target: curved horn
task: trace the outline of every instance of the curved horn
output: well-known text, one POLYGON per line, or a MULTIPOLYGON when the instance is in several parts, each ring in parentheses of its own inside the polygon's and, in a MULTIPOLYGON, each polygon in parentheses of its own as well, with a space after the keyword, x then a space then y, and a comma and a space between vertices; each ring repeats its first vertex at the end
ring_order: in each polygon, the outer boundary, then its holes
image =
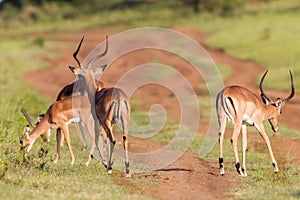
POLYGON ((106 34, 106 47, 104 51, 103 53, 102 51, 102 53, 95 56, 94 58, 90 59, 87 65, 87 68, 90 68, 93 63, 98 59, 102 57, 107 54, 108 50, 108 37, 106 34))
POLYGON ((284 104, 291 100, 295 94, 295 89, 294 85, 293 76, 291 70, 289 70, 291 82, 291 92, 289 96, 285 99, 283 101, 284 104))
POLYGON ((29 126, 35 127, 36 126, 32 119, 30 117, 27 112, 24 108, 21 108, 21 111, 24 116, 29 124, 31 125, 29 126))
POLYGON ((261 97, 266 99, 268 102, 272 102, 272 101, 264 92, 262 86, 264 79, 268 72, 268 69, 264 74, 261 79, 260 84, 261 97))
POLYGON ((85 36, 83 36, 76 50, 73 54, 73 58, 75 59, 78 64, 81 69, 82 67, 80 62, 77 58, 77 55, 81 47, 84 37, 85 36))

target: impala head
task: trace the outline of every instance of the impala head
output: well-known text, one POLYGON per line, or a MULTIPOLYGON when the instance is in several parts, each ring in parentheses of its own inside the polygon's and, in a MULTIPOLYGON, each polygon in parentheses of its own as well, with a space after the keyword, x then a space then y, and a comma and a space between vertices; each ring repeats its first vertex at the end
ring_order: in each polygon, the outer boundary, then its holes
POLYGON ((28 140, 28 136, 30 132, 30 130, 29 126, 27 125, 24 130, 24 137, 20 137, 19 140, 20 138, 20 144, 22 145, 21 148, 22 151, 26 151, 29 152, 32 147, 33 143, 30 143, 28 140), (27 129, 26 131, 26 127, 28 127, 29 129, 29 133, 28 131, 27 129))
POLYGON ((28 139, 30 134, 32 130, 31 131, 30 125, 27 124, 24 128, 23 134, 19 139, 21 146, 22 144, 21 149, 23 151, 28 151, 26 152, 30 151, 31 147, 32 149, 33 142, 30 142, 28 139))
POLYGON ((261 98, 264 104, 272 109, 271 117, 268 119, 273 131, 276 132, 278 131, 279 115, 280 117, 281 111, 282 109, 285 104, 292 99, 295 94, 295 91, 293 77, 291 70, 289 70, 291 82, 291 91, 290 95, 286 98, 284 99, 278 98, 276 99, 278 100, 274 101, 265 94, 262 87, 264 79, 268 71, 269 70, 267 70, 261 79, 260 84, 261 98))
POLYGON ((77 55, 79 51, 84 38, 83 36, 78 46, 76 51, 74 52, 73 56, 77 63, 78 63, 78 67, 69 66, 69 68, 74 74, 78 76, 79 80, 82 80, 81 84, 82 83, 89 91, 94 93, 95 92, 98 90, 98 87, 95 81, 95 75, 102 74, 104 70, 105 70, 107 66, 106 64, 104 65, 92 68, 91 67, 94 62, 100 58, 106 55, 108 50, 108 38, 106 35, 106 46, 105 50, 101 53, 98 54, 94 57, 89 60, 86 66, 82 66, 82 65, 78 59, 77 60, 77 55))

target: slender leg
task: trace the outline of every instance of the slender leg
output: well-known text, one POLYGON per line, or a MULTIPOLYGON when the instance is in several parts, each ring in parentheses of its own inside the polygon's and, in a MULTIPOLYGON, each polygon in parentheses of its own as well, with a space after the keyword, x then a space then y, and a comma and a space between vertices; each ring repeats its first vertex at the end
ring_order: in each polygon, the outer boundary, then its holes
POLYGON ((241 175, 241 168, 238 155, 238 150, 237 146, 238 142, 238 137, 241 130, 241 123, 240 123, 236 121, 234 127, 234 129, 232 137, 232 145, 233 149, 236 163, 235 165, 238 173, 241 175))
POLYGON ((92 135, 94 135, 91 137, 95 139, 93 141, 92 139, 92 144, 93 148, 91 148, 90 154, 92 155, 94 151, 95 145, 99 153, 100 159, 100 160, 106 169, 107 167, 107 163, 103 155, 104 155, 103 150, 103 138, 99 136, 101 136, 102 132, 102 127, 99 123, 97 120, 95 123, 95 130, 92 135))
POLYGON ((87 147, 85 133, 86 133, 84 124, 82 123, 84 122, 80 122, 78 123, 82 138, 83 146, 83 151, 86 151, 87 147))
POLYGON ((126 177, 130 177, 130 169, 129 165, 128 150, 128 138, 129 122, 129 117, 125 118, 127 119, 125 121, 122 114, 121 122, 122 122, 123 138, 123 145, 125 156, 125 163, 126 177))
MULTIPOLYGON (((64 134, 61 134, 61 138, 59 142, 60 143, 60 147, 63 147, 64 143, 64 134)), ((61 128, 59 128, 58 127, 57 132, 60 131, 61 133, 61 128)))
POLYGON ((257 129, 261 136, 264 140, 268 148, 269 152, 272 162, 273 168, 274 166, 274 171, 275 173, 279 172, 279 169, 273 153, 269 138, 266 133, 264 128, 263 124, 255 124, 256 129, 257 129))
POLYGON ((70 141, 70 137, 69 133, 68 126, 67 124, 63 124, 65 125, 61 125, 63 126, 61 127, 64 134, 67 145, 69 151, 71 163, 72 166, 75 162, 75 158, 74 154, 72 150, 71 142, 70 141))
POLYGON ((110 120, 108 118, 103 125, 103 127, 105 130, 108 136, 110 142, 109 143, 109 149, 108 154, 109 156, 107 169, 107 173, 110 174, 112 173, 113 157, 113 153, 116 142, 113 135, 112 130, 112 125, 110 120))
POLYGON ((247 129, 246 125, 242 125, 242 169, 241 176, 247 176, 246 169, 246 157, 247 141, 247 132, 246 127, 247 129))
MULTIPOLYGON (((95 148, 95 131, 92 130, 92 126, 94 125, 88 125, 87 128, 89 133, 91 137, 91 146, 89 154, 88 159, 85 163, 85 164, 87 167, 90 163, 93 157, 93 153, 95 148)), ((101 158, 101 155, 100 156, 101 158)))
POLYGON ((219 152, 220 150, 219 157, 220 174, 220 175, 224 175, 225 173, 224 166, 223 161, 224 163, 223 156, 223 145, 225 130, 227 121, 226 118, 225 114, 224 113, 222 114, 221 115, 218 120, 219 120, 219 152))
POLYGON ((108 139, 107 134, 102 125, 101 127, 100 138, 102 138, 103 144, 102 143, 103 151, 103 155, 108 152, 108 143, 107 145, 108 141, 107 141, 108 139))
POLYGON ((57 151, 55 160, 52 162, 57 163, 60 158, 60 150, 61 144, 60 146, 61 136, 61 129, 59 128, 58 127, 56 135, 57 147, 57 151))

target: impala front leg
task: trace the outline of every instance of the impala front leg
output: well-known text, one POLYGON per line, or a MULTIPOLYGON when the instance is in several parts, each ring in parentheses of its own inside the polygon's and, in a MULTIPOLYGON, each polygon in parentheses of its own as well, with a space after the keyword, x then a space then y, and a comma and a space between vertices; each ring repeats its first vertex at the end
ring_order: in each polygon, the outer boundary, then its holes
POLYGON ((108 153, 109 157, 108 161, 107 172, 108 174, 112 174, 113 157, 114 148, 116 143, 115 139, 112 132, 112 126, 110 121, 108 120, 106 120, 104 125, 103 126, 104 130, 106 131, 107 135, 109 138, 109 149, 108 153))
POLYGON ((65 139, 66 141, 70 156, 71 164, 72 165, 74 165, 75 161, 75 158, 74 153, 73 153, 71 144, 70 139, 69 133, 68 126, 69 125, 65 124, 61 127, 64 134, 65 139))
POLYGON ((93 151, 91 147, 90 156, 93 152, 96 144, 96 146, 99 153, 100 159, 100 160, 106 169, 107 167, 107 162, 105 160, 103 150, 104 149, 103 146, 104 141, 103 140, 102 134, 105 134, 103 130, 102 126, 100 126, 98 121, 96 121, 95 124, 95 130, 92 137, 95 138, 92 141, 93 149, 93 151))
MULTIPOLYGON (((59 140, 60 146, 61 147, 65 146, 64 145, 64 135, 63 134, 59 134, 61 135, 60 138, 60 142, 59 140)), ((58 128, 57 131, 57 135, 59 131, 60 132, 61 132, 61 128, 58 128)))
POLYGON ((62 129, 58 128, 56 134, 57 147, 57 151, 55 160, 52 162, 57 163, 60 158, 60 151, 62 136, 61 138, 62 134, 61 136, 61 130, 62 129))
POLYGON ((83 151, 86 151, 87 147, 85 134, 86 130, 85 132, 86 129, 83 127, 85 127, 83 123, 81 122, 79 122, 78 125, 81 133, 83 145, 83 151))
POLYGON ((269 138, 266 133, 264 129, 264 128, 263 124, 259 124, 261 125, 255 125, 255 126, 257 129, 261 136, 264 140, 268 148, 269 152, 272 162, 273 168, 274 166, 274 171, 275 173, 279 172, 279 169, 273 153, 269 138))

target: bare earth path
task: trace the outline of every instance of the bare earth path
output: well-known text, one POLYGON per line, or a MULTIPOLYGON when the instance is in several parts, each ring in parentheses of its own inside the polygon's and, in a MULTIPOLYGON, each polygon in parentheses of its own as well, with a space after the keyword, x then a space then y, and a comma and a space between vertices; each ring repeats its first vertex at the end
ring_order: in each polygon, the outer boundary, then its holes
MULTIPOLYGON (((183 156, 174 163, 164 169, 148 174, 137 174, 130 180, 126 180, 117 176, 114 178, 115 182, 134 189, 138 189, 141 193, 150 195, 160 199, 218 199, 231 196, 233 194, 228 193, 231 187, 240 183, 234 182, 235 172, 228 171, 227 175, 223 177, 218 176, 218 165, 204 160, 200 160, 196 154, 186 152, 183 156), (158 179, 160 184, 156 187, 146 184, 141 184, 141 178, 146 179, 158 179)), ((69 65, 75 65, 72 55, 81 35, 70 35, 57 36, 62 44, 66 46, 58 60, 50 60, 51 67, 43 70, 39 70, 26 75, 26 79, 38 88, 41 92, 50 96, 54 99, 57 94, 63 86, 75 80, 68 68, 69 65)), ((160 55, 150 50, 148 52, 129 54, 119 59, 109 67, 102 80, 107 86, 113 86, 121 75, 131 68, 135 66, 149 62, 153 57, 157 57, 165 63, 176 68, 187 76, 195 88, 202 81, 200 77, 195 77, 193 72, 183 70, 186 63, 176 60, 170 55, 160 55)), ((209 54, 216 62, 226 64, 232 68, 232 75, 224 84, 234 84, 245 85, 253 91, 258 93, 255 81, 264 71, 261 65, 253 62, 236 59, 228 55, 221 51, 205 47, 209 54)), ((147 86, 147 90, 137 91, 133 98, 144 100, 154 103, 161 103, 166 109, 170 117, 177 120, 180 113, 178 102, 169 98, 170 92, 163 88, 151 86, 147 86)), ((300 153, 299 140, 290 140, 279 137, 271 139, 276 153, 281 154, 283 156, 289 155, 294 157, 296 163, 300 164, 300 153)), ((86 31, 86 40, 80 53, 82 59, 104 36, 105 33, 113 34, 115 29, 108 27, 102 27, 86 31)), ((295 99, 285 107, 282 123, 286 126, 300 130, 299 116, 300 106, 300 99, 298 94, 295 99)), ((152 141, 130 138, 130 150, 137 151, 146 151, 158 148, 160 146, 152 141)), ((197 31, 189 29, 178 29, 203 44, 205 38, 197 31)), ((276 92, 266 91, 272 96, 287 96, 289 92, 276 92)), ((258 140, 262 142, 260 138, 257 136, 248 136, 253 140, 258 140)), ((51 39, 51 36, 44 35, 44 37, 51 39)))

